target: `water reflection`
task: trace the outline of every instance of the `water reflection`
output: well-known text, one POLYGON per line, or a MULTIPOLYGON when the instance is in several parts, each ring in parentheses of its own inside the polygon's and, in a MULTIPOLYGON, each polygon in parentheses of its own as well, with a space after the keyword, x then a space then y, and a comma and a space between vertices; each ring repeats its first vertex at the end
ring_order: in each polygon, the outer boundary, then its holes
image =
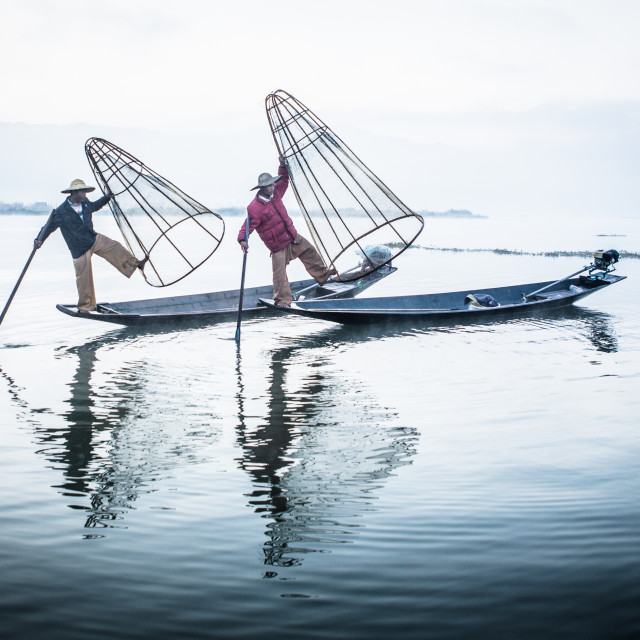
POLYGON ((618 340, 615 331, 612 316, 605 313, 576 308, 571 309, 573 316, 577 321, 576 324, 579 330, 582 330, 584 334, 598 351, 606 353, 615 353, 619 351, 618 340))
MULTIPOLYGON (((102 528, 124 526, 124 519, 140 495, 154 492, 154 483, 168 476, 177 465, 207 459, 200 447, 220 437, 218 431, 210 428, 211 413, 207 410, 185 411, 181 395, 169 393, 173 380, 166 372, 151 371, 144 358, 130 355, 134 342, 128 334, 119 333, 78 346, 61 350, 57 358, 75 358, 77 362, 72 379, 68 385, 69 397, 63 401, 66 411, 30 410, 40 454, 62 474, 63 480, 54 486, 63 496, 74 499, 67 505, 72 509, 84 512, 84 528, 102 528), (100 356, 114 349, 117 365, 113 371, 106 371, 100 356)), ((10 389, 14 396, 17 392, 15 383, 10 389)))
MULTIPOLYGON (((397 414, 391 409, 379 406, 359 381, 347 381, 340 371, 335 371, 335 353, 349 348, 349 344, 433 332, 498 331, 507 324, 527 325, 569 332, 579 341, 585 340, 599 352, 616 352, 618 347, 612 317, 607 314, 579 308, 568 308, 536 317, 500 319, 475 325, 421 326, 354 326, 330 325, 311 336, 294 341, 270 352, 268 386, 264 395, 267 405, 264 419, 249 415, 243 380, 242 352, 237 353, 236 370, 238 385, 237 399, 239 416, 238 442, 243 454, 238 464, 253 478, 253 489, 248 496, 250 507, 267 520, 266 531, 267 540, 263 546, 263 563, 270 567, 286 567, 300 564, 308 553, 328 552, 333 545, 349 542, 358 529, 358 519, 373 507, 376 491, 382 488, 385 479, 414 456, 418 433, 416 428, 397 426, 397 414)), ((266 571, 265 577, 276 577, 276 571, 266 571)))
MULTIPOLYGON (((109 512, 109 508, 100 497, 101 492, 93 495, 91 489, 94 479, 94 474, 91 469, 93 460, 99 456, 95 449, 99 446, 99 433, 113 429, 126 415, 127 410, 124 405, 121 412, 116 413, 113 406, 101 414, 96 407, 97 396, 91 385, 91 379, 97 360, 97 351, 103 345, 100 341, 67 350, 67 354, 77 356, 78 364, 72 381, 69 386, 70 396, 67 402, 70 408, 62 416, 66 421, 65 429, 39 430, 40 441, 48 445, 49 460, 55 463, 62 470, 65 481, 57 486, 65 496, 83 496, 90 493, 92 506, 86 526, 94 526, 103 519, 116 519, 109 512)), ((135 380, 131 380, 130 384, 134 389, 137 385, 135 380)), ((121 390, 118 395, 122 397, 121 390)))
MULTIPOLYGON (((267 409, 265 417, 257 419, 247 414, 245 392, 242 380, 242 358, 238 350, 237 363, 239 424, 237 441, 242 450, 240 465, 253 479, 253 489, 249 495, 249 505, 266 519, 266 541, 263 546, 264 564, 270 567, 287 567, 300 564, 307 553, 330 552, 331 546, 350 542, 360 525, 358 521, 365 512, 372 510, 377 492, 395 469, 410 462, 416 451, 417 429, 395 425, 397 416, 393 410, 379 406, 359 381, 346 381, 339 372, 330 371, 335 350, 347 346, 344 340, 331 340, 323 333, 319 338, 307 339, 274 349, 270 354, 268 385, 265 395, 267 409)), ((264 577, 275 577, 277 572, 267 571, 264 577)))
POLYGON ((98 340, 62 351, 57 357, 76 357, 77 363, 73 378, 69 385, 68 409, 60 414, 64 425, 47 426, 43 424, 36 426, 36 436, 42 448, 38 451, 63 474, 63 482, 54 486, 66 497, 78 499, 67 506, 85 512, 84 528, 110 527, 130 509, 137 496, 143 476, 137 466, 129 468, 118 463, 118 431, 131 415, 131 404, 126 401, 140 391, 139 368, 124 367, 101 387, 94 380, 99 349, 107 348, 111 340, 107 338, 98 340))
POLYGON ((254 412, 255 394, 248 398, 242 383, 255 359, 243 362, 239 351, 236 362, 237 390, 213 400, 207 381, 222 384, 222 375, 213 371, 208 381, 202 369, 179 381, 174 371, 158 359, 148 362, 153 353, 176 343, 176 362, 185 359, 180 346, 189 342, 174 341, 174 333, 119 330, 94 341, 57 352, 60 359, 73 359, 75 364, 60 408, 52 398, 50 408, 36 408, 5 366, 0 374, 6 383, 11 403, 17 408, 21 421, 33 428, 41 455, 62 475, 55 488, 69 500, 68 507, 83 513, 83 527, 90 529, 121 526, 140 495, 154 491, 158 480, 169 477, 177 465, 206 461, 210 446, 220 439, 221 421, 209 408, 226 399, 237 406, 237 441, 242 451, 241 466, 254 481, 248 504, 265 519, 267 540, 263 546, 264 563, 272 568, 299 564, 308 552, 326 552, 334 545, 352 540, 362 514, 371 508, 386 478, 414 456, 417 429, 399 425, 395 409, 380 406, 362 380, 349 380, 337 364, 352 344, 436 332, 499 332, 504 324, 518 324, 559 330, 600 353, 618 352, 615 316, 576 307, 535 318, 506 319, 481 325, 360 327, 328 325, 308 337, 286 341, 281 339, 268 354, 268 383, 258 399, 265 405, 254 412), (194 401, 186 408, 185 393, 194 401), (110 370, 103 361, 112 362, 110 370))
POLYGON ((566 308, 546 310, 537 314, 522 316, 487 318, 480 318, 471 323, 456 322, 441 320, 435 324, 432 320, 419 321, 413 320, 401 321, 388 324, 366 325, 329 325, 322 333, 325 338, 351 340, 372 340, 433 333, 455 333, 498 332, 502 327, 512 325, 544 327, 555 330, 562 327, 579 339, 586 338, 598 351, 610 353, 618 352, 618 342, 614 327, 614 317, 607 313, 584 308, 571 306, 566 308))
POLYGON ((21 415, 23 415, 29 410, 29 406, 22 397, 22 393, 23 389, 19 386, 12 376, 11 376, 4 371, 2 366, 0 366, 0 376, 6 381, 11 401, 19 408, 21 415))

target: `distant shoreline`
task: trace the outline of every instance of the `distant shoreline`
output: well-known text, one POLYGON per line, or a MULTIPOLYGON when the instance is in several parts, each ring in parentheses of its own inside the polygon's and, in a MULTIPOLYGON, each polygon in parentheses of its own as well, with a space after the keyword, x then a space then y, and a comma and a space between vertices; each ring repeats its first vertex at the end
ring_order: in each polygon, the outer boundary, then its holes
POLYGON ((467 218, 486 218, 489 216, 474 214, 468 210, 463 210, 451 209, 443 212, 439 212, 431 211, 427 210, 417 211, 418 214, 424 217, 444 217, 467 218))
MULTIPOLYGON (((48 215, 52 210, 43 211, 27 210, 11 210, 9 211, 0 211, 0 215, 48 215)), ((53 209, 54 207, 50 208, 53 209)))
MULTIPOLYGON (((461 210, 450 209, 450 210, 441 212, 426 210, 415 211, 417 214, 424 217, 479 219, 485 219, 489 216, 474 214, 467 210, 461 210)), ((43 215, 48 214, 53 207, 44 210, 22 209, 0 210, 0 215, 43 215)), ((216 213, 232 217, 238 216, 246 216, 246 208, 230 207, 224 207, 212 210, 216 213)), ((299 211, 293 210, 288 211, 294 215, 302 215, 299 211)), ((346 215, 365 215, 363 214, 347 213, 346 215)))
MULTIPOLYGON (((485 219, 489 216, 475 214, 468 210, 449 209, 449 210, 440 212, 427 210, 420 210, 415 212, 422 217, 464 218, 485 219)), ((246 208, 227 207, 213 210, 221 215, 236 216, 246 216, 246 208)), ((366 215, 362 212, 355 212, 344 212, 344 216, 361 216, 366 215)), ((290 209, 289 212, 294 215, 301 215, 301 211, 290 209)))
POLYGON ((17 201, 7 202, 0 200, 0 215, 5 214, 42 214, 49 213, 53 207, 48 202, 42 201, 34 201, 25 203, 17 201))

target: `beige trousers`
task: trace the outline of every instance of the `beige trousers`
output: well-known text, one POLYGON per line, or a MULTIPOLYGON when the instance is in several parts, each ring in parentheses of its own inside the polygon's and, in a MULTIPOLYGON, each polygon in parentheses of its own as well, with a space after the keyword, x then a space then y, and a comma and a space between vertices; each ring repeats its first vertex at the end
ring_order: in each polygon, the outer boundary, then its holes
POLYGON ((78 258, 73 260, 75 270, 78 295, 78 310, 92 311, 96 309, 96 301, 91 259, 93 254, 98 255, 106 260, 128 278, 135 272, 139 261, 120 243, 101 234, 97 234, 95 242, 91 249, 78 258))
POLYGON ((287 264, 298 257, 302 262, 307 272, 320 284, 324 284, 329 279, 329 271, 315 247, 307 240, 298 234, 294 242, 283 249, 272 254, 273 283, 275 304, 283 306, 291 306, 292 297, 286 270, 287 264))

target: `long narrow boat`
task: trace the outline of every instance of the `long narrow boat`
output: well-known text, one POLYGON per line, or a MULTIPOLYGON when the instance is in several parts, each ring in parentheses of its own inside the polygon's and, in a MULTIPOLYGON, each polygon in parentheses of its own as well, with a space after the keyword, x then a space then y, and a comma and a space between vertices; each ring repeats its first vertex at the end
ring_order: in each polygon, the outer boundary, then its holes
POLYGON ((627 278, 607 273, 598 277, 584 276, 556 281, 532 283, 485 289, 469 289, 453 292, 400 296, 365 298, 350 300, 302 300, 287 308, 276 306, 272 300, 262 299, 263 303, 271 308, 282 312, 345 324, 389 323, 403 321, 417 321, 438 324, 449 321, 460 322, 471 322, 511 314, 527 314, 567 306, 593 293, 627 278), (479 301, 493 305, 484 307, 479 301))
MULTIPOLYGON (((68 304, 59 304, 55 307, 62 312, 73 317, 134 326, 146 326, 156 324, 199 323, 210 323, 234 320, 238 317, 239 289, 207 293, 110 303, 99 303, 95 312, 79 312, 76 305, 68 304)), ((298 300, 318 299, 317 300, 353 297, 397 270, 391 266, 384 266, 354 281, 346 282, 336 282, 330 281, 320 286, 314 279, 307 279, 290 283, 293 297, 298 300)), ((274 294, 272 285, 244 288, 242 317, 250 318, 273 314, 271 310, 260 302, 260 299, 274 294)))

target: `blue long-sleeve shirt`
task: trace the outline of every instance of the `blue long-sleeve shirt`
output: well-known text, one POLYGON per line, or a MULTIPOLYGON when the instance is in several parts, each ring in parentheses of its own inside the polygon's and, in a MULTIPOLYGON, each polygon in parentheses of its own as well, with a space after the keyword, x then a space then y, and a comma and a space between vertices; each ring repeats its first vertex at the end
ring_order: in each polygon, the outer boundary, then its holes
POLYGON ((103 207, 109 200, 109 196, 104 196, 93 202, 85 198, 82 202, 82 215, 78 214, 67 199, 60 205, 55 210, 47 225, 41 231, 43 241, 56 230, 60 228, 65 241, 74 259, 78 258, 88 251, 93 246, 97 235, 93 227, 92 214, 103 207))

